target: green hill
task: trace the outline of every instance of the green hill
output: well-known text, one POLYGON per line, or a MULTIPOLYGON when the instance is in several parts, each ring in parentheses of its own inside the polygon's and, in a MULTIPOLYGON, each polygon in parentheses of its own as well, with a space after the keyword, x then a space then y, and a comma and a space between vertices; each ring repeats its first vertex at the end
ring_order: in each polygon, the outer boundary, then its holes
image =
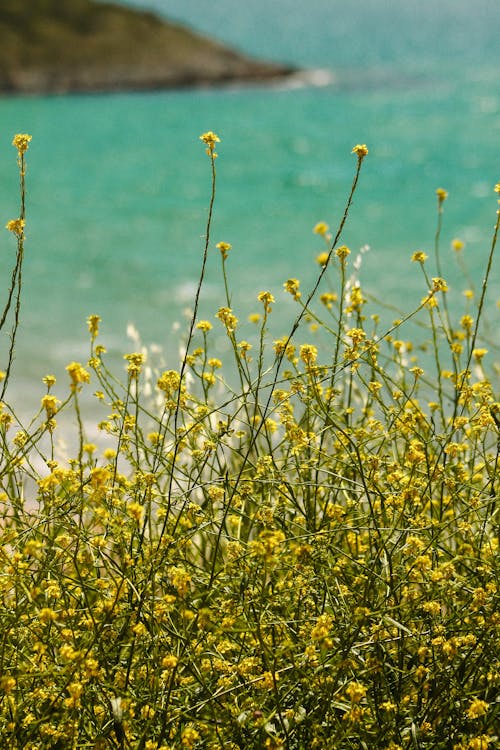
POLYGON ((212 85, 234 81, 260 81, 277 79, 294 71, 291 67, 252 59, 179 25, 164 21, 152 13, 139 11, 109 3, 90 0, 0 0, 0 93, 56 93, 155 89, 202 85, 212 85))

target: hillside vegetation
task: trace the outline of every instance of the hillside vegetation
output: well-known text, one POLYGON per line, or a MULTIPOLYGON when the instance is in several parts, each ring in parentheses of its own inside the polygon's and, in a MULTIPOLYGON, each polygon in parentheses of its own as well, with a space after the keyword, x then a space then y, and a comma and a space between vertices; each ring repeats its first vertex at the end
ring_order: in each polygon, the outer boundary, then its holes
POLYGON ((266 80, 276 78, 292 72, 290 67, 253 60, 180 26, 163 20, 151 13, 134 10, 109 3, 82 0, 0 0, 0 93, 62 93, 76 91, 138 90, 214 84, 236 80, 266 80))

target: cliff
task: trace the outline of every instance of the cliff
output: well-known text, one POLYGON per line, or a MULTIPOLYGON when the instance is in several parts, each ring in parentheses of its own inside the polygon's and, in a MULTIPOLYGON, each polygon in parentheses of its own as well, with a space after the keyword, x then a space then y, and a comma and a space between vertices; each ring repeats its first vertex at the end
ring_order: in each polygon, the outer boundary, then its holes
POLYGON ((110 3, 91 0, 0 0, 0 93, 44 93, 95 92, 156 89, 218 84, 231 82, 267 81, 277 79, 294 72, 291 67, 252 59, 179 25, 164 21, 152 13, 134 10, 110 3))

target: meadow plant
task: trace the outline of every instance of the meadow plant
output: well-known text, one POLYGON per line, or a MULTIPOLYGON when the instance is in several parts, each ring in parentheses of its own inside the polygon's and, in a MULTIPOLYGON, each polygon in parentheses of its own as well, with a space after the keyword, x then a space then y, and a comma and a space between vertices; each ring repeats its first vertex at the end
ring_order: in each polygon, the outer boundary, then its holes
MULTIPOLYGON (((0 327, 12 326, 2 374, 0 492, 1 535, 0 580, 0 746, 19 750, 72 749, 167 750, 186 748, 441 750, 484 750, 498 746, 500 706, 499 517, 500 406, 481 331, 500 217, 498 213, 481 290, 467 292, 459 313, 441 271, 440 238, 446 192, 438 189, 434 274, 426 251, 414 251, 411 265, 422 274, 422 301, 385 328, 359 278, 359 264, 341 240, 368 148, 355 145, 355 176, 336 232, 320 221, 314 231, 325 248, 318 256, 318 280, 307 293, 296 278, 285 279, 283 294, 291 295, 297 311, 287 330, 270 335, 277 292, 257 291, 254 339, 242 340, 229 289, 230 242, 212 244, 211 227, 216 191, 216 134, 202 134, 210 168, 211 191, 201 274, 178 368, 165 370, 160 355, 143 347, 125 355, 125 377, 111 371, 100 338, 100 317, 89 315, 89 362, 68 364, 68 384, 58 398, 54 376, 45 376, 39 412, 23 421, 6 399, 20 317, 25 218, 25 160, 30 136, 15 136, 21 185, 21 214, 7 224, 18 246, 0 327), (223 298, 211 321, 198 318, 206 260, 212 252, 220 254, 223 298), (97 423, 102 440, 88 441, 83 395, 91 390, 104 417, 97 423), (61 457, 56 450, 58 431, 70 429, 59 416, 71 413, 76 417, 75 452, 61 457), (213 343, 216 326, 227 336, 230 351, 220 360, 213 343), (423 356, 405 333, 414 322, 423 356)), ((456 239, 452 250, 460 256, 463 244, 456 239)))

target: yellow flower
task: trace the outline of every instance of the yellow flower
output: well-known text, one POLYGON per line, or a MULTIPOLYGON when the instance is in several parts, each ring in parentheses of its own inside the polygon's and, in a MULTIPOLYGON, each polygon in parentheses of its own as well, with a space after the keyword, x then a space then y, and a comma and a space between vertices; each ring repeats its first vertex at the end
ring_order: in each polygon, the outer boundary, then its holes
POLYGON ((352 703, 356 704, 360 702, 365 696, 367 691, 365 687, 361 684, 356 682, 351 682, 346 689, 346 693, 352 703))
POLYGON ((39 621, 46 624, 57 620, 57 613, 50 608, 42 608, 39 613, 39 621))
POLYGON ((414 262, 424 263, 426 261, 428 257, 426 253, 422 251, 416 251, 412 254, 411 259, 411 261, 414 262))
POLYGON ((16 686, 16 681, 12 676, 5 675, 0 678, 0 687, 4 692, 8 694, 12 692, 16 686))
POLYGON ((264 689, 271 690, 273 689, 275 682, 279 679, 279 675, 270 671, 267 671, 262 674, 262 676, 259 682, 259 687, 264 689))
POLYGON ((27 134, 16 134, 13 139, 12 144, 18 151, 19 155, 24 154, 28 150, 29 144, 32 140, 32 136, 27 134))
POLYGON ((457 252, 461 251, 464 248, 465 244, 461 239, 455 238, 454 240, 453 238, 451 245, 453 249, 457 252))
POLYGON ((99 323, 101 319, 99 315, 93 314, 88 317, 87 320, 88 328, 91 335, 92 341, 97 337, 99 330, 99 323))
POLYGON ((363 296, 362 291, 360 286, 355 286, 351 289, 350 296, 350 303, 346 312, 359 311, 363 305, 367 300, 363 296))
POLYGON ((71 362, 66 368, 70 376, 72 381, 72 385, 75 386, 80 383, 90 383, 90 375, 79 362, 71 362))
POLYGON ((200 140, 201 140, 207 145, 206 151, 207 155, 215 158, 217 155, 215 151, 216 144, 220 142, 220 138, 212 131, 207 131, 200 136, 200 140))
POLYGON ((144 510, 143 506, 139 503, 135 502, 130 502, 132 503, 128 503, 126 510, 128 515, 134 520, 138 523, 140 523, 143 515, 144 510))
POLYGON ((369 152, 367 147, 366 144, 358 144, 353 147, 352 152, 356 154, 358 158, 360 162, 369 152))
POLYGON ((252 348, 252 344, 244 340, 243 340, 238 343, 238 347, 241 353, 243 359, 247 359, 247 355, 248 351, 252 348))
POLYGON ((475 698, 471 703, 467 711, 467 716, 471 719, 475 719, 484 716, 488 712, 489 708, 489 704, 486 702, 477 698, 475 698))
POLYGON ((484 356, 488 353, 488 350, 484 348, 475 348, 472 353, 475 359, 479 362, 481 361, 484 356))
POLYGON ((330 255, 330 253, 325 251, 321 253, 316 257, 316 261, 319 265, 323 266, 327 265, 330 255))
POLYGON ((124 359, 126 359, 129 363, 127 366, 127 371, 132 379, 136 379, 140 372, 146 358, 144 354, 135 352, 128 354, 124 355, 124 359))
POLYGON ((6 227, 7 230, 13 233, 18 237, 22 237, 24 233, 25 221, 24 219, 19 218, 17 219, 11 220, 7 222, 6 227))
POLYGON ((172 654, 168 654, 170 655, 167 655, 163 658, 161 663, 164 668, 169 670, 173 670, 176 666, 178 662, 178 657, 172 654))
POLYGON ((193 727, 187 726, 182 730, 181 737, 181 744, 182 746, 190 749, 193 748, 200 738, 200 734, 193 727))
POLYGON ((209 321, 203 320, 202 320, 198 322, 196 328, 204 332, 207 332, 212 329, 212 325, 209 321))
POLYGON ((487 750, 490 745, 490 738, 486 735, 481 735, 483 736, 475 737, 470 739, 467 745, 467 750, 487 750))
POLYGON ((283 285, 285 291, 291 294, 294 300, 299 300, 301 296, 301 292, 299 291, 300 281, 295 278, 289 278, 283 285))
POLYGON ((272 310, 271 303, 275 302, 274 296, 268 291, 263 291, 258 294, 257 299, 263 304, 266 313, 270 313, 272 310))
POLYGON ((262 316, 261 315, 260 313, 250 313, 248 317, 248 321, 252 323, 256 324, 260 321, 262 316))
POLYGON ((167 397, 171 397, 178 389, 180 384, 180 374, 176 371, 172 370, 168 370, 163 373, 160 377, 157 382, 157 386, 160 390, 164 391, 167 397))
POLYGON ((437 199, 438 197, 438 202, 440 205, 446 200, 448 196, 448 192, 444 189, 439 187, 436 191, 437 199))
POLYGON ((44 375, 46 376, 42 378, 42 382, 48 387, 46 388, 52 388, 52 386, 56 384, 56 376, 54 375, 44 375))
POLYGON ((343 260, 350 254, 350 250, 347 246, 343 245, 336 249, 336 255, 342 260, 343 260))
POLYGON ((337 294, 333 293, 329 293, 327 292, 320 295, 320 300, 328 309, 332 309, 333 304, 337 299, 338 298, 337 294))
POLYGON ((41 405, 46 411, 47 419, 51 419, 56 413, 60 402, 55 396, 47 394, 41 400, 41 405))
POLYGON ((228 334, 233 333, 237 325, 238 321, 237 317, 232 313, 232 309, 227 307, 221 307, 216 314, 216 316, 225 326, 228 334))
POLYGON ((317 359, 318 351, 316 346, 307 344, 305 344, 300 346, 300 357, 305 364, 309 366, 315 363, 317 359))
POLYGON ((434 277, 433 279, 432 277, 433 287, 433 291, 435 292, 439 291, 443 292, 443 293, 448 291, 448 286, 446 281, 440 277, 434 277))
POLYGON ((460 320, 460 324, 469 334, 472 329, 474 322, 472 316, 468 315, 463 315, 460 320))
POLYGON ((329 229, 329 228, 328 224, 322 221, 317 223, 313 229, 313 233, 318 234, 322 236, 326 235, 329 229))
POLYGON ((224 242, 218 242, 216 246, 219 250, 224 260, 226 259, 229 251, 231 250, 232 246, 230 243, 224 242))
POLYGON ((353 328, 346 331, 346 335, 350 337, 354 346, 356 346, 362 341, 366 338, 366 334, 364 330, 359 328, 353 328))
POLYGON ((83 685, 79 682, 71 682, 67 687, 68 692, 70 696, 69 698, 65 699, 64 703, 66 707, 70 708, 73 707, 79 707, 80 703, 80 699, 83 692, 83 685))
POLYGON ((495 185, 494 190, 494 191, 500 194, 500 182, 499 182, 495 185))

